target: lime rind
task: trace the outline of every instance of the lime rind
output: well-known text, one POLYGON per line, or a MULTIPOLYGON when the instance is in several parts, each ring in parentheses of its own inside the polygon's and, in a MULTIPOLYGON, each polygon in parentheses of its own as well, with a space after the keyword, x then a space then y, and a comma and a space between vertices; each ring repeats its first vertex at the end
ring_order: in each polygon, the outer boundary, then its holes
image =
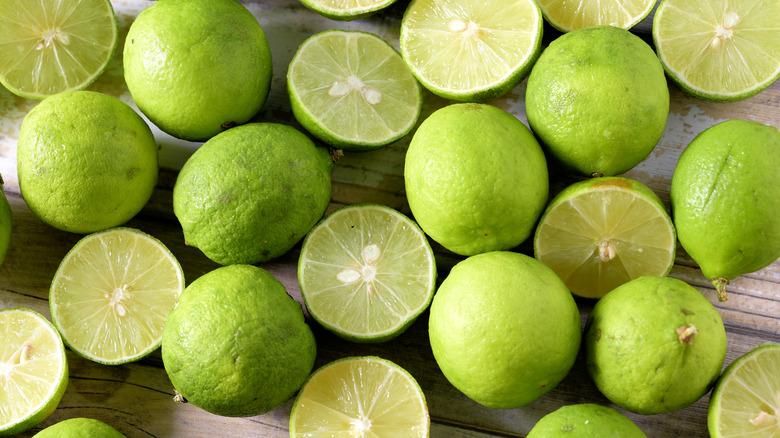
POLYGON ((313 11, 329 19, 341 21, 349 21, 364 18, 371 15, 376 12, 388 7, 398 0, 300 0, 301 4, 313 11))
POLYGON ((550 25, 562 32, 568 32, 586 27, 602 25, 610 25, 628 30, 635 26, 649 15, 656 3, 656 0, 636 0, 632 1, 604 0, 595 1, 591 0, 570 1, 562 0, 539 0, 538 3, 545 19, 550 25))

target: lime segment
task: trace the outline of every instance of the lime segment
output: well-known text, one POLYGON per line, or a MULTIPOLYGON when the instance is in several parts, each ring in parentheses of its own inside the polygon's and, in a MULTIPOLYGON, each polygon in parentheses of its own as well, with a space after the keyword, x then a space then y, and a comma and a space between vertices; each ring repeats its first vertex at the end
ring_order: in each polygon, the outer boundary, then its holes
POLYGON ((77 353, 93 361, 106 364, 119 364, 137 360, 149 354, 160 345, 164 322, 184 288, 184 279, 182 269, 173 254, 158 240, 138 230, 127 228, 115 228, 86 236, 75 245, 62 261, 53 279, 49 297, 52 317, 66 344, 77 353))
POLYGON ((592 26, 603 25, 610 25, 628 30, 644 19, 652 10, 657 0, 539 0, 538 3, 546 20, 554 27, 564 32, 570 31, 592 26))

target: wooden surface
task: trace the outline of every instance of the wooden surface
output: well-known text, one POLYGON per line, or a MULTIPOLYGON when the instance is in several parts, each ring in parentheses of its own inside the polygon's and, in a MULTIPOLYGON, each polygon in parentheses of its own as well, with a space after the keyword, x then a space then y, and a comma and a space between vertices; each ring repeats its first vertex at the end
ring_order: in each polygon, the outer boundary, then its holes
MULTIPOLYGON (((116 367, 94 364, 69 352, 70 383, 58 408, 43 424, 20 436, 29 437, 43 427, 71 417, 88 416, 105 421, 129 437, 286 437, 291 402, 265 415, 249 418, 221 418, 173 401, 173 390, 163 368, 158 352, 139 362, 116 367)), ((318 342, 317 366, 344 356, 374 354, 396 361, 417 379, 426 396, 431 416, 431 437, 524 436, 541 416, 565 404, 591 402, 610 405, 588 378, 580 360, 560 385, 532 404, 513 410, 496 410, 477 405, 451 386, 439 371, 427 342, 427 312, 404 334, 391 342, 375 345, 349 344, 326 332, 310 321, 318 342)), ((38 102, 15 97, 0 86, 0 169, 13 213, 13 232, 10 250, 0 270, 0 307, 25 306, 50 317, 47 298, 50 281, 62 257, 81 236, 58 231, 42 223, 30 212, 19 193, 15 165, 15 146, 22 117, 38 102)), ((271 44, 275 70, 271 94, 256 120, 295 124, 289 108, 284 83, 286 68, 299 43, 311 34, 334 27, 373 31, 398 47, 398 28, 405 4, 404 0, 368 20, 346 23, 327 20, 302 7, 296 0, 245 1, 246 6, 258 19, 271 44)), ((636 178, 651 187, 668 205, 669 186, 677 157, 694 136, 714 123, 733 118, 753 120, 780 127, 780 82, 747 101, 727 104, 706 103, 685 96, 671 83, 671 109, 665 133, 652 155, 625 176, 636 178)), ((678 246, 678 257, 671 275, 689 282, 709 298, 721 312, 728 334, 727 363, 764 341, 780 342, 780 262, 736 280, 729 287, 730 301, 718 303, 714 291, 694 263, 678 246)), ((403 187, 403 159, 408 138, 386 148, 364 154, 348 154, 339 161, 333 173, 333 202, 330 209, 347 203, 380 202, 408 213, 403 187)), ((172 188, 179 168, 199 144, 176 140, 154 129, 160 146, 161 170, 159 185, 147 207, 126 225, 139 228, 161 239, 181 261, 188 282, 217 267, 196 249, 184 246, 182 233, 172 211, 172 188)), ((692 406, 669 414, 653 416, 628 415, 651 437, 706 437, 707 395, 692 406)), ((122 41, 135 14, 152 3, 144 0, 114 0, 122 37, 116 56, 103 76, 90 89, 115 96, 132 105, 132 100, 122 79, 121 52, 122 41)), ((296 276, 297 248, 265 267, 284 283, 291 295, 301 302, 296 276)), ((524 112, 525 82, 494 103, 527 123, 524 112)), ((436 246, 441 281, 459 259, 436 246)), ((426 93, 423 116, 448 103, 426 93)), ((569 181, 564 175, 553 172, 553 193, 569 181)), ((633 30, 648 41, 650 19, 633 30)), ((583 323, 593 303, 579 299, 583 323)), ((546 26, 545 41, 558 35, 546 26)), ((528 242, 517 249, 528 254, 528 242)))

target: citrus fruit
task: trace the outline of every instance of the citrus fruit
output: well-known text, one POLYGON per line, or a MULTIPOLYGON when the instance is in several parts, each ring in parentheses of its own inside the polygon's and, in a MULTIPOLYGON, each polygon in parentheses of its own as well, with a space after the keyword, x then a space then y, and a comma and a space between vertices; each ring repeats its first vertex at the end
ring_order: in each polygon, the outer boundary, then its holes
POLYGON ((494 251, 469 257, 455 265, 440 286, 431 304, 429 323, 429 337, 434 357, 443 374, 453 386, 478 403, 493 408, 511 409, 530 403, 548 392, 564 378, 574 363, 580 345, 581 323, 579 312, 572 296, 554 272, 534 258, 516 252, 494 251))
POLYGON ((545 19, 550 25, 563 32, 568 32, 582 28, 603 25, 609 25, 625 29, 630 29, 649 15, 656 3, 656 0, 631 0, 627 1, 609 0, 538 0, 539 5, 545 19))
POLYGON ((708 412, 708 430, 712 438, 742 437, 769 438, 778 436, 780 432, 780 384, 777 377, 780 366, 780 345, 773 343, 764 343, 733 361, 724 371, 717 383, 710 398, 708 412))
POLYGON ((90 418, 77 417, 64 420, 54 424, 42 430, 33 436, 33 438, 125 438, 125 436, 109 425, 99 420, 90 418))
POLYGON ((85 234, 124 224, 139 212, 149 200, 157 183, 158 173, 158 148, 151 131, 142 118, 129 106, 115 97, 90 91, 71 91, 57 94, 43 100, 26 115, 20 128, 17 146, 17 169, 20 191, 29 208, 45 223, 64 231, 85 234))
POLYGON ((249 265, 233 265, 218 268, 203 275, 189 284, 165 322, 162 345, 162 358, 166 372, 179 395, 176 399, 183 399, 204 410, 221 416, 242 417, 259 415, 276 408, 291 398, 302 385, 312 370, 316 353, 315 338, 305 321, 301 305, 288 295, 284 286, 264 269, 249 265))
POLYGON ((722 122, 712 126, 697 135, 683 151, 674 169, 670 192, 672 215, 681 245, 699 266, 704 276, 714 283, 721 301, 727 300, 726 285, 738 276, 757 271, 775 262, 780 256, 780 175, 777 171, 780 166, 780 132, 777 128, 754 122, 734 119, 722 122))
POLYGON ((424 87, 438 96, 457 101, 482 101, 503 95, 519 84, 526 76, 541 50, 543 19, 537 3, 532 0, 439 0, 413 0, 403 15, 400 32, 400 45, 401 53, 411 71, 424 87))
POLYGON ((669 110, 669 93, 663 69, 653 49, 641 39, 627 30, 605 25, 585 28, 566 33, 551 42, 539 58, 529 75, 526 93, 526 110, 529 125, 550 154, 567 168, 584 176, 614 176, 630 170, 648 156, 660 139, 664 131, 669 110))
POLYGON ((406 66, 398 52, 384 40, 375 34, 359 31, 329 30, 310 37, 300 45, 289 66, 287 77, 287 89, 294 116, 307 131, 329 145, 347 150, 362 150, 373 149, 387 145, 401 138, 411 131, 419 116, 422 103, 422 95, 419 85, 406 66))
POLYGON ((589 298, 599 298, 616 287, 630 280, 646 275, 662 276, 669 273, 675 261, 676 236, 673 224, 661 201, 653 191, 639 181, 618 177, 601 177, 577 182, 567 187, 550 202, 538 225, 534 240, 534 252, 536 257, 559 275, 572 293, 589 298))
POLYGON ((644 432, 630 419, 613 408, 590 403, 583 403, 563 406, 541 418, 528 434, 526 438, 647 438, 644 432))
POLYGON ((388 438, 397 437, 429 437, 430 420, 424 395, 413 376, 392 361, 373 356, 340 358, 314 371, 303 386, 294 402, 290 418, 290 438, 321 438, 338 436, 388 438))
POLYGON ((175 137, 193 141, 204 141, 229 127, 249 121, 265 103, 269 91, 273 68, 270 47, 264 32, 256 19, 243 4, 234 0, 168 0, 153 3, 139 14, 131 24, 126 40, 123 57, 125 80, 134 101, 142 113, 161 130, 175 137))
POLYGON ((286 253, 321 219, 330 201, 331 191, 331 174, 334 164, 327 150, 316 146, 306 135, 290 126, 272 123, 253 123, 233 128, 214 137, 201 146, 186 162, 179 173, 173 191, 174 212, 182 227, 186 243, 199 249, 214 262, 224 264, 264 262, 286 253))
POLYGON ((83 237, 64 257, 54 276, 49 295, 52 318, 66 344, 76 353, 95 362, 112 365, 135 361, 144 357, 159 347, 165 320, 185 286, 182 269, 174 255, 157 239, 139 230, 130 228, 114 228, 83 237))
POLYGON ((55 410, 65 391, 68 383, 68 366, 63 343, 57 330, 46 318, 31 309, 19 308, 0 308, 0 402, 0 436, 8 436, 23 432, 38 424, 55 410))
POLYGON ((780 77, 780 28, 777 24, 780 13, 780 3, 773 1, 738 1, 714 0, 701 5, 681 0, 662 0, 655 13, 652 28, 652 34, 657 53, 667 73, 683 91, 699 99, 721 102, 735 101, 745 99, 758 93, 770 86, 780 77))
POLYGON ((646 415, 667 413, 690 406, 709 391, 720 374, 725 358, 727 342, 725 329, 717 309, 697 290, 681 280, 670 277, 644 276, 626 283, 613 290, 597 302, 588 317, 583 337, 586 368, 599 390, 615 404, 631 412, 646 415))
MULTIPOLYGON (((12 214, 10 206, 4 192, 4 190, 0 195, 0 265, 3 262, 10 244, 12 228, 12 214)), ((3 186, 3 181, 0 175, 0 190, 3 186)))
POLYGON ((323 16, 334 20, 345 21, 349 21, 366 17, 393 4, 397 0, 300 0, 301 4, 323 16))
POLYGON ((507 250, 520 244, 530 235, 546 204, 549 190, 547 164, 541 147, 526 126, 514 116, 499 108, 485 104, 467 103, 450 105, 437 110, 422 122, 412 138, 405 157, 404 176, 407 199, 413 216, 422 229, 434 240, 449 250, 461 255, 470 255, 495 250, 507 250))
POLYGON ((118 41, 117 21, 110 0, 85 0, 74 2, 64 2, 60 0, 45 0, 32 2, 27 0, 4 0, 0 13, 0 82, 13 93, 26 98, 41 99, 60 92, 84 89, 95 81, 103 72, 112 58, 118 41))
POLYGON ((400 335, 428 307, 433 296, 436 283, 436 266, 434 256, 426 237, 414 221, 392 208, 374 204, 361 204, 344 207, 333 212, 309 232, 303 243, 298 264, 298 276, 301 293, 307 308, 312 317, 329 330, 349 340, 375 342, 385 341, 400 335))

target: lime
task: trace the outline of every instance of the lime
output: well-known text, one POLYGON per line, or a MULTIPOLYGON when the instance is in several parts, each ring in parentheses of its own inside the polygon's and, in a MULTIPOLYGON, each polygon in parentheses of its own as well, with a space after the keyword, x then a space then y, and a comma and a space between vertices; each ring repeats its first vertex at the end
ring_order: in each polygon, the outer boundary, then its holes
POLYGON ((249 121, 265 103, 269 91, 273 68, 269 43, 257 20, 242 3, 234 0, 167 0, 153 3, 139 14, 130 26, 124 48, 124 76, 133 99, 142 113, 164 132, 186 140, 203 141, 232 126, 249 121))
POLYGON ((165 323, 162 345, 162 357, 165 369, 178 395, 177 400, 185 400, 206 411, 223 416, 255 416, 277 408, 292 397, 300 388, 313 368, 316 351, 315 338, 305 321, 301 305, 287 294, 285 287, 268 272, 261 268, 249 265, 233 265, 218 268, 198 278, 188 286, 165 323))
POLYGON ((201 146, 187 161, 179 173, 173 191, 174 212, 182 227, 186 243, 199 249, 214 262, 224 264, 265 262, 286 253, 321 219, 330 201, 331 191, 331 174, 334 164, 327 150, 316 146, 307 136, 290 126, 272 123, 253 123, 233 128, 214 137, 201 146))
MULTIPOLYGON (((0 194, 0 265, 4 260, 11 241, 12 223, 12 214, 10 206, 3 190, 0 194)), ((3 181, 0 175, 0 190, 3 186, 3 181)))
POLYGON ((631 412, 646 415, 667 413, 687 407, 697 401, 712 387, 719 375, 724 362, 727 344, 726 332, 718 310, 697 290, 679 279, 668 277, 644 276, 626 283, 613 290, 598 301, 588 316, 583 337, 586 368, 599 390, 615 404, 631 412))
POLYGON ((112 58, 118 41, 117 21, 110 0, 82 0, 74 2, 64 2, 60 0, 4 0, 0 13, 0 82, 13 93, 26 98, 41 99, 59 92, 84 89, 96 80, 103 72, 112 58))
POLYGON ((529 74, 526 95, 526 111, 529 124, 549 153, 569 169, 586 176, 612 176, 626 172, 645 159, 654 148, 664 132, 669 110, 669 93, 663 69, 653 49, 641 39, 627 30, 611 26, 593 26, 564 34, 549 44, 529 74))
POLYGON ((397 0, 300 0, 301 4, 323 16, 334 20, 345 21, 349 21, 366 17, 393 4, 397 0))
POLYGON ((76 353, 95 362, 112 365, 138 360, 159 347, 165 320, 184 288, 183 272, 174 255, 157 239, 139 230, 128 228, 115 228, 85 236, 65 256, 54 276, 49 296, 52 319, 67 345, 76 353))
POLYGON ((716 385, 710 399, 708 413, 708 428, 712 438, 742 437, 767 438, 776 437, 780 434, 780 382, 777 377, 780 366, 780 345, 773 343, 764 343, 732 362, 724 371, 716 385))
POLYGON ((526 76, 541 50, 543 22, 541 11, 534 0, 412 0, 403 16, 400 32, 400 47, 402 55, 410 70, 425 87, 436 95, 456 101, 482 101, 503 95, 519 84, 526 76))
POLYGON ((430 420, 424 395, 413 376, 396 364, 388 360, 372 356, 360 357, 348 357, 334 361, 316 370, 305 383, 294 402, 290 418, 290 438, 322 438, 338 436, 369 438, 419 437, 424 438, 429 436, 430 420))
POLYGON ((125 436, 109 425, 99 420, 90 418, 77 417, 61 421, 42 430, 33 436, 33 438, 125 438, 125 436))
POLYGON ((587 27, 602 25, 609 25, 625 29, 630 29, 650 14, 657 0, 537 0, 546 21, 560 31, 567 32, 587 27))
POLYGON ((647 438, 643 431, 630 419, 613 408, 590 403, 585 403, 563 406, 539 419, 526 438, 647 438))
POLYGON ((510 409, 525 405, 537 399, 552 389, 565 377, 575 361, 580 344, 581 322, 579 311, 572 296, 554 272, 535 259, 519 253, 504 251, 496 251, 469 257, 455 265, 440 286, 431 304, 429 323, 429 337, 433 354, 440 369, 452 385, 480 404, 494 408, 510 409))
POLYGON ((20 128, 17 146, 17 172, 21 193, 29 208, 44 222, 61 230, 85 234, 124 224, 143 208, 153 193, 158 177, 158 148, 151 130, 141 117, 129 106, 115 97, 90 91, 71 91, 57 94, 43 100, 26 115, 20 128))
POLYGON ((738 276, 760 270, 776 261, 780 256, 780 174, 777 170, 780 166, 780 132, 777 128, 751 121, 729 120, 710 127, 697 135, 683 151, 676 165, 671 183, 670 195, 673 218, 681 245, 699 265, 705 277, 711 280, 716 287, 721 301, 727 300, 726 285, 738 276))
POLYGON ((526 126, 514 116, 499 108, 484 104, 469 103, 449 105, 436 111, 423 121, 413 136, 405 157, 404 177, 407 199, 413 215, 419 225, 431 238, 449 250, 462 255, 472 255, 483 252, 510 249, 522 243, 531 233, 547 201, 549 187, 547 165, 544 154, 539 144, 526 126))
POLYGON ((39 423, 55 410, 65 391, 68 383, 68 366, 63 343, 55 327, 44 317, 33 310, 22 308, 0 308, 0 402, 0 436, 15 435, 31 428, 39 423))
POLYGON ((584 297, 599 298, 616 287, 630 280, 646 275, 662 276, 669 273, 675 261, 676 239, 674 226, 661 201, 653 191, 639 181, 617 177, 601 177, 578 182, 567 187, 550 202, 538 225, 534 240, 534 253, 537 258, 555 271, 563 280, 572 293, 584 297))
POLYGON ((315 227, 304 240, 298 264, 298 276, 301 293, 307 308, 312 317, 329 330, 349 340, 356 341, 381 342, 394 338, 406 330, 429 305, 433 296, 436 283, 436 266, 434 256, 426 237, 415 222, 394 209, 382 205, 363 204, 344 207, 332 213, 315 227))
POLYGON ((359 150, 374 149, 392 143, 409 133, 417 121, 422 106, 422 95, 419 85, 406 66, 398 52, 384 40, 375 34, 357 31, 329 30, 312 36, 301 44, 291 62, 287 74, 287 88, 294 116, 306 130, 329 145, 347 150, 359 150))
POLYGON ((657 53, 668 75, 687 93, 701 99, 722 102, 742 100, 761 92, 775 82, 780 76, 780 28, 777 21, 780 16, 780 3, 776 1, 730 0, 714 0, 702 5, 684 0, 661 0, 654 16, 652 34, 657 53))

